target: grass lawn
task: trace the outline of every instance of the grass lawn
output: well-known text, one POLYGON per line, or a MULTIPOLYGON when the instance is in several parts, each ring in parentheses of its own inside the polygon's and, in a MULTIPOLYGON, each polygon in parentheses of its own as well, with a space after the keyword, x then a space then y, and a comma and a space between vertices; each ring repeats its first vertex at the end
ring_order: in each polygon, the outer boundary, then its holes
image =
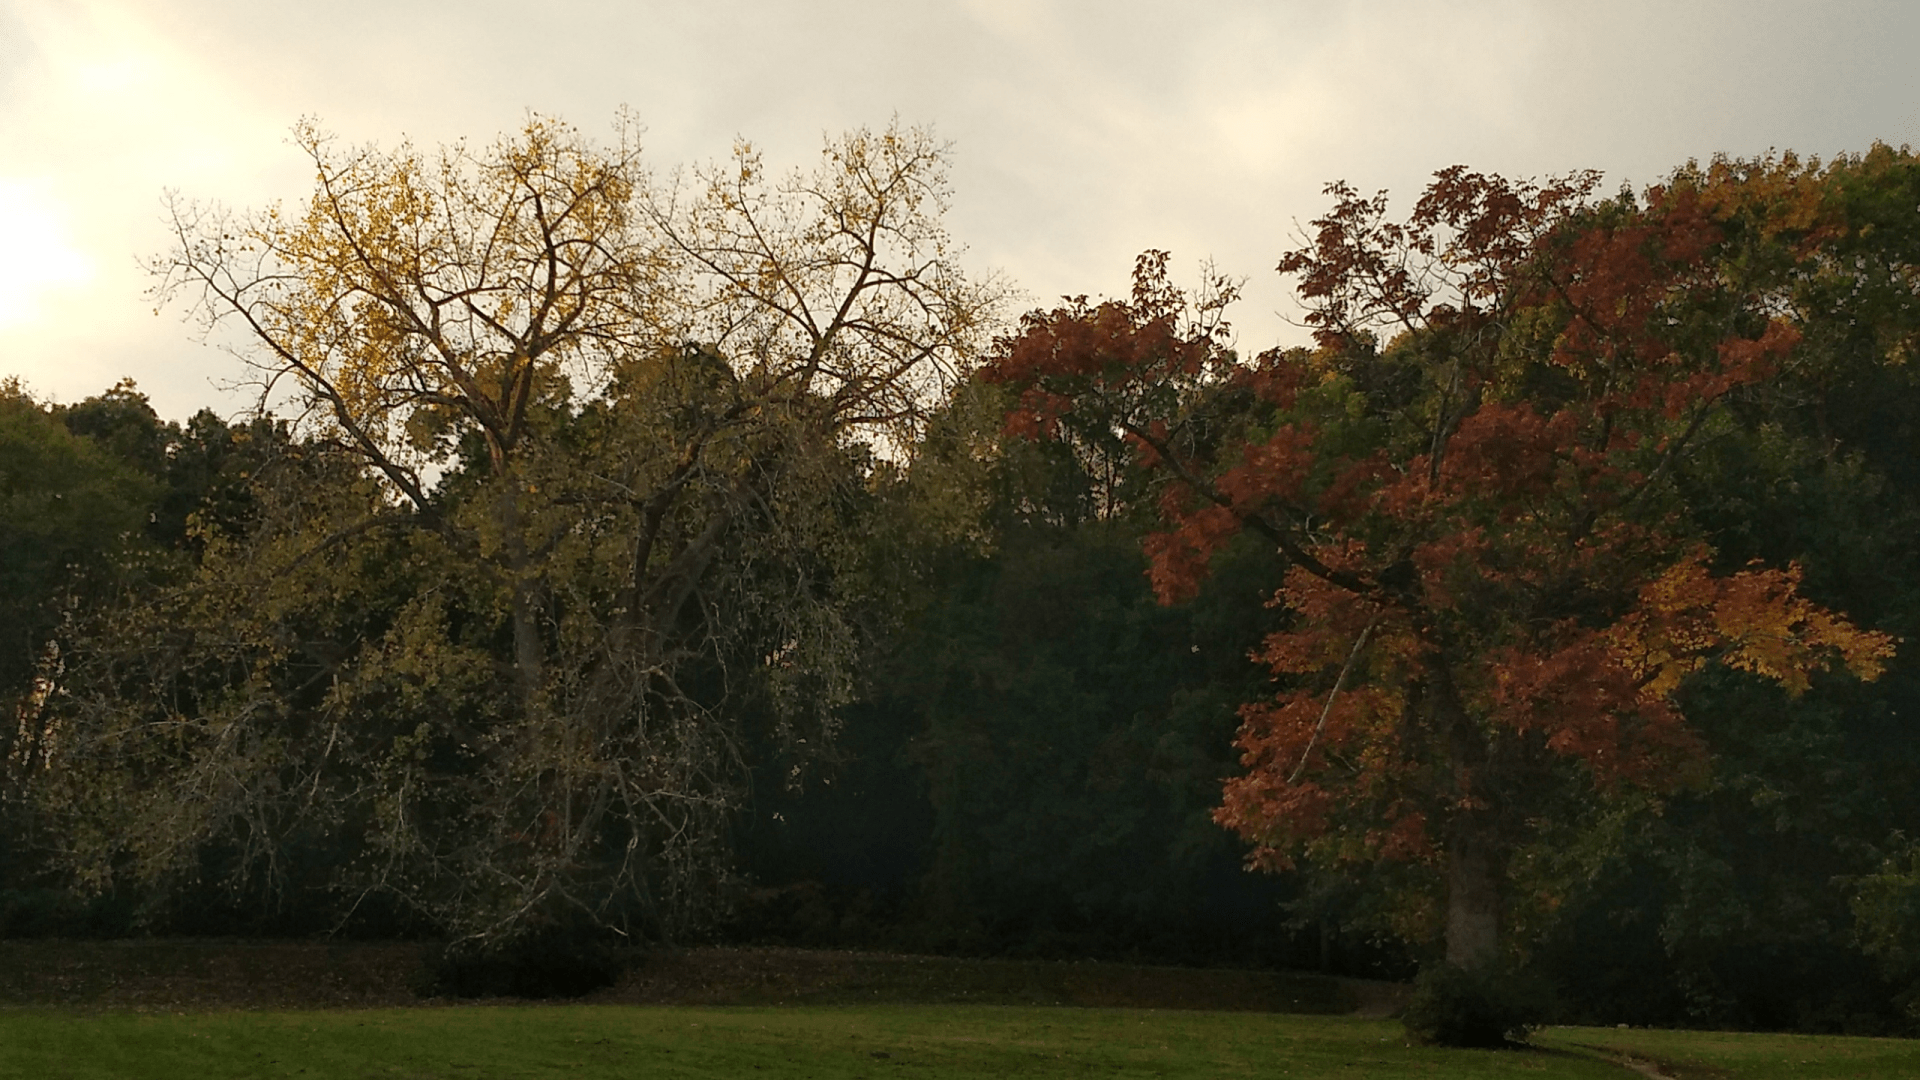
POLYGON ((1676 1080, 1708 1080, 1712 1078, 1737 1078, 1741 1080, 1814 1080, 1818 1078, 1920 1078, 1920 1040, 1784 1034, 1760 1034, 1690 1031, 1559 1027, 1537 1034, 1534 1041, 1541 1046, 1573 1051, 1598 1050, 1614 1056, 1661 1063, 1660 1070, 1676 1080))
POLYGON ((570 1006, 498 1006, 285 1012, 143 1013, 16 1009, 0 1012, 0 1076, 50 1078, 143 1077, 215 1080, 231 1077, 511 1078, 516 1077, 835 1077, 909 1078, 976 1077, 1588 1077, 1633 1078, 1624 1068, 1576 1050, 1448 1051, 1407 1047, 1397 1022, 1297 1015, 997 1006, 699 1007, 570 1006))
POLYGON ((490 1006, 282 1012, 87 1012, 33 1008, 0 1010, 0 1076, 47 1078, 139 1077, 217 1080, 233 1077, 367 1078, 858 1077, 922 1080, 950 1077, 1063 1077, 1506 1078, 1637 1078, 1622 1061, 1629 1056, 1677 1080, 1920 1077, 1920 1041, 1577 1028, 1543 1031, 1534 1049, 1513 1051, 1444 1050, 1406 1046, 1398 1022, 1301 1015, 1001 1006, 687 1007, 574 1005, 570 1006, 490 1006))

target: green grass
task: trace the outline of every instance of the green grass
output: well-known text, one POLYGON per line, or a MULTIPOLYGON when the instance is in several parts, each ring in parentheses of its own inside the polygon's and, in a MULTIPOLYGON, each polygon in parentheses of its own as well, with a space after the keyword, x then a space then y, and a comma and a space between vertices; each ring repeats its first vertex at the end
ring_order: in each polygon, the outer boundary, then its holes
POLYGON ((1864 1080, 1920 1077, 1920 1040, 1781 1034, 1558 1027, 1536 1035, 1536 1044, 1572 1051, 1597 1050, 1615 1056, 1660 1063, 1662 1072, 1679 1080, 1706 1080, 1723 1077, 1745 1080, 1864 1080))
POLYGON ((1461 1078, 1636 1078, 1618 1058, 1657 1062, 1675 1080, 1920 1076, 1920 1043, 1891 1040, 1556 1027, 1540 1035, 1538 1048, 1518 1051, 1470 1051, 1409 1047, 1395 1022, 1324 1016, 998 1006, 752 1007, 703 1008, 575 1005, 254 1012, 146 1013, 21 1009, 0 1010, 0 1076, 48 1078, 128 1077, 209 1080, 242 1077, 366 1078, 860 1077, 929 1080, 952 1077, 1064 1077, 1461 1078))
POLYGON ((1563 1052, 1444 1051, 1407 1047, 1396 1023, 1331 1017, 1030 1007, 696 1008, 597 1006, 477 1007, 431 1009, 153 1015, 26 1010, 0 1013, 0 1076, 58 1078, 139 1077, 217 1080, 232 1077, 518 1078, 523 1077, 863 1077, 912 1079, 956 1077, 1207 1077, 1632 1078, 1617 1066, 1563 1052))

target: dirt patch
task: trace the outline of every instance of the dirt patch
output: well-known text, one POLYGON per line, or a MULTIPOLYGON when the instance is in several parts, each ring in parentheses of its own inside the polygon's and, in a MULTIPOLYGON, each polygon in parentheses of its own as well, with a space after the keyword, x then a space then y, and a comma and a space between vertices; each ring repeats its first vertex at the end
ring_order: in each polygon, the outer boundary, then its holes
POLYGON ((1345 998, 1353 1003, 1352 1013, 1370 1019, 1385 1019, 1399 1016, 1404 1011, 1411 999, 1413 988, 1410 983, 1352 979, 1339 979, 1339 983, 1345 998))
MULTIPOLYGON (((1405 987, 1300 973, 1185 968, 1089 962, 986 960, 778 948, 700 948, 635 953, 618 983, 580 1000, 604 1003, 720 1005, 759 1004, 983 1003, 1389 1015, 1404 1002, 1405 987)), ((0 1005, 133 1009, 381 1007, 432 1003, 420 996, 435 947, 417 944, 160 941, 0 941, 0 1005)))
POLYGON ((417 1002, 427 953, 419 945, 149 940, 109 941, 0 941, 0 1004, 74 1006, 108 1008, 290 1008, 406 1005, 417 1002))

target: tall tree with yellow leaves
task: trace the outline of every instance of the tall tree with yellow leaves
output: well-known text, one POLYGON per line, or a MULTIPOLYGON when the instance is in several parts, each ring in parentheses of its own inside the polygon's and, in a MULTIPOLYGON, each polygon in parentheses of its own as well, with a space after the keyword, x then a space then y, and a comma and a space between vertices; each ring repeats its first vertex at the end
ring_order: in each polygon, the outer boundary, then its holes
POLYGON ((971 358, 993 316, 997 287, 967 279, 944 228, 946 149, 923 132, 896 127, 829 140, 817 169, 774 177, 745 143, 731 161, 656 184, 643 172, 631 124, 604 148, 555 121, 533 118, 519 133, 481 148, 343 148, 310 124, 295 131, 316 172, 306 204, 241 215, 175 202, 176 248, 155 264, 160 294, 190 302, 212 328, 234 327, 267 407, 292 408, 308 450, 295 448, 254 530, 213 544, 200 581, 160 605, 185 639, 139 701, 115 694, 116 678, 72 698, 75 768, 162 778, 121 803, 182 826, 149 829, 135 863, 157 879, 224 837, 271 863, 274 833, 321 820, 363 830, 365 849, 337 886, 399 894, 459 936, 491 941, 564 916, 641 933, 667 932, 712 911, 710 887, 724 866, 727 819, 744 795, 742 695, 773 711, 777 738, 796 748, 829 743, 858 643, 847 572, 860 553, 848 530, 871 443, 903 440, 971 358), (370 614, 349 626, 326 608, 344 598, 370 614), (217 801, 195 786, 214 774, 232 779, 217 801), (340 639, 305 647, 302 626, 340 639))

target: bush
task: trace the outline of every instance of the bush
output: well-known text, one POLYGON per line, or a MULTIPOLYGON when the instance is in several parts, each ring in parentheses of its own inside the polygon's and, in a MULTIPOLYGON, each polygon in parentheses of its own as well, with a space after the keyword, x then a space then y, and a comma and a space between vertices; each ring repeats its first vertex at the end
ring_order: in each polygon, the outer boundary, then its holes
POLYGON ((1402 1019, 1410 1037, 1421 1043, 1460 1047, 1498 1047, 1524 1041, 1529 1031, 1543 1024, 1551 1010, 1551 989, 1542 979, 1496 965, 1470 972, 1448 963, 1424 969, 1416 979, 1414 992, 1402 1019))

